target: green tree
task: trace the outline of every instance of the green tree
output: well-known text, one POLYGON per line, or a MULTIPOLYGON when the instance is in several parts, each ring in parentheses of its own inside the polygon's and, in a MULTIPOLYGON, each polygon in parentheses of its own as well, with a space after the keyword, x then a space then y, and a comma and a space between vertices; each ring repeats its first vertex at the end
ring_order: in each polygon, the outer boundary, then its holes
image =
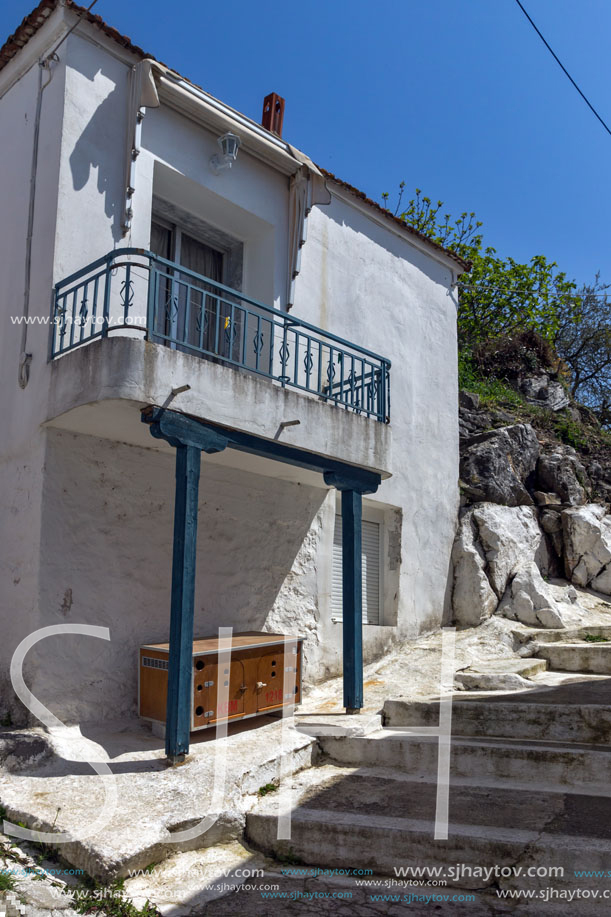
MULTIPOLYGON (((434 202, 417 188, 414 197, 403 206, 405 182, 401 182, 394 214, 433 240, 453 250, 471 264, 471 271, 460 278, 458 322, 460 341, 463 346, 470 346, 490 338, 513 334, 522 330, 534 330, 550 341, 554 341, 559 323, 559 305, 576 296, 576 284, 542 255, 535 256, 527 263, 520 263, 511 258, 501 258, 494 247, 484 245, 483 235, 479 231, 482 225, 473 212, 464 212, 455 220, 447 213, 442 213, 443 201, 434 202)), ((389 194, 385 193, 382 197, 387 207, 389 194)))
MULTIPOLYGON (((481 222, 477 220, 474 212, 463 212, 455 219, 442 211, 443 201, 434 202, 417 188, 414 197, 404 204, 405 182, 401 182, 393 214, 433 240, 453 250, 471 264, 471 270, 459 278, 458 332, 463 364, 473 347, 487 340, 515 335, 524 331, 534 331, 551 343, 570 371, 572 396, 593 410, 602 424, 611 428, 611 310, 606 292, 611 284, 602 284, 598 275, 593 283, 580 288, 543 255, 536 255, 526 263, 517 262, 512 257, 501 258, 494 247, 484 245, 481 222)), ((389 194, 383 193, 384 206, 388 208, 389 194)))
POLYGON ((611 310, 607 292, 611 285, 601 283, 598 273, 594 282, 581 288, 577 299, 560 303, 558 314, 558 326, 553 342, 559 354, 571 370, 571 393, 574 398, 591 409, 603 425, 611 427, 611 310))

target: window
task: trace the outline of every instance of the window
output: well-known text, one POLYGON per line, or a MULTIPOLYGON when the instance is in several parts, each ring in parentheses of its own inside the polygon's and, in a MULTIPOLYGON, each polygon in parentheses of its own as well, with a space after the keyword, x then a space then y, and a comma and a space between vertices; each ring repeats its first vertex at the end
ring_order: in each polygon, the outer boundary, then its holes
MULTIPOLYGON (((164 270, 158 291, 157 331, 171 340, 167 342, 171 346, 186 350, 197 349, 227 357, 231 356, 231 339, 225 340, 225 333, 231 306, 218 299, 218 289, 187 273, 176 273, 170 269, 164 270)), ((179 227, 162 221, 158 218, 153 220, 151 227, 151 250, 159 256, 182 266, 188 270, 221 284, 224 278, 224 256, 222 252, 194 237, 179 227)), ((234 337, 238 331, 233 328, 234 337)))
MULTIPOLYGON (((363 520, 362 525, 362 583, 363 605, 363 623, 376 625, 381 623, 381 603, 382 581, 380 556, 382 541, 382 526, 379 522, 363 520)), ((342 584, 342 517, 337 513, 335 520, 333 547, 332 578, 332 613, 334 621, 341 621, 343 609, 342 602, 343 591, 342 584)))
POLYGON ((155 330, 158 341, 172 348, 204 356, 215 357, 236 362, 239 356, 242 316, 239 297, 219 290, 214 284, 219 283, 239 291, 242 284, 243 244, 225 233, 158 197, 154 197, 150 244, 151 252, 186 269, 182 273, 169 266, 157 264, 157 283, 155 299, 155 330), (208 278, 213 283, 206 283, 203 278, 208 278))

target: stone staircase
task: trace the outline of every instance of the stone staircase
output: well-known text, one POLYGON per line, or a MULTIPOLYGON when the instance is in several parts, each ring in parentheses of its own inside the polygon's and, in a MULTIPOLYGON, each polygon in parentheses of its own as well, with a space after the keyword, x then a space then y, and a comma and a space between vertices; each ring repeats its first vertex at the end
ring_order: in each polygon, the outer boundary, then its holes
MULTIPOLYGON (((575 871, 608 870, 611 855, 611 680, 599 676, 611 672, 611 644, 585 642, 586 633, 605 637, 609 627, 571 632, 533 632, 537 656, 561 673, 586 672, 579 683, 572 674, 566 683, 541 684, 528 691, 488 694, 463 692, 453 697, 448 840, 433 839, 437 789, 438 737, 416 733, 439 725, 439 701, 390 698, 384 705, 384 725, 365 735, 318 735, 319 765, 294 777, 291 841, 277 839, 277 800, 265 798, 247 815, 246 836, 252 846, 280 858, 326 867, 371 869, 377 875, 396 877, 395 867, 445 867, 464 863, 464 875, 450 876, 452 887, 486 889, 492 897, 501 889, 588 889, 601 895, 609 880, 577 877, 575 871), (506 867, 507 875, 482 878, 481 867, 506 867), (564 871, 551 878, 542 869, 551 866, 564 871)), ((595 913, 583 900, 571 913, 595 913)), ((531 913, 546 912, 543 904, 531 913)), ((533 677, 544 678, 548 670, 533 677)))
POLYGON ((559 630, 537 631, 533 638, 537 644, 536 657, 546 661, 551 671, 611 676, 611 627, 607 625, 559 630))

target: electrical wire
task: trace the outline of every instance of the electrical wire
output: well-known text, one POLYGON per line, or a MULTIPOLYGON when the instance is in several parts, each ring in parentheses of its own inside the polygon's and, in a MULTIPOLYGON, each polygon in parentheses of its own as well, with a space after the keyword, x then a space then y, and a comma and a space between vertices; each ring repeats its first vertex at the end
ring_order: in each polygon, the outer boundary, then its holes
POLYGON ((76 28, 82 20, 85 14, 89 12, 92 8, 99 0, 93 0, 90 4, 86 9, 81 12, 77 20, 74 24, 65 34, 52 50, 48 56, 51 57, 56 53, 58 49, 66 40, 69 36, 76 28))
POLYGON ((554 58, 562 70, 598 120, 602 125, 609 135, 611 135, 611 130, 609 127, 593 106, 562 63, 550 45, 544 37, 520 1, 521 0, 514 0, 518 5, 533 28, 554 58))
MULTIPOLYGON (((462 281, 456 281, 455 286, 467 289, 484 289, 496 293, 500 293, 506 296, 510 296, 522 294, 529 296, 537 295, 544 299, 544 295, 533 290, 521 289, 508 289, 487 284, 479 283, 473 283, 462 281)), ((547 297, 553 300, 578 300, 597 298, 595 299, 606 300, 611 298, 611 294, 595 294, 591 293, 563 294, 552 294, 547 297)))

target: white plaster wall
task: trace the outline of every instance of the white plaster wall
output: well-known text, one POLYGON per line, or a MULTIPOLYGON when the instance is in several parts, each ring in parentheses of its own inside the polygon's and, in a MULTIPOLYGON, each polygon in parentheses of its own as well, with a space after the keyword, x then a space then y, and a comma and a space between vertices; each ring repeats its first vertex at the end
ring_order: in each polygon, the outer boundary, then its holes
POLYGON ((61 155, 58 198, 58 226, 54 270, 54 281, 60 280, 114 249, 128 244, 122 237, 121 220, 124 197, 129 55, 125 63, 74 33, 66 40, 64 53, 67 61, 65 95, 65 114, 62 127, 61 155))
POLYGON ((400 634, 411 636, 439 625, 442 621, 458 501, 457 354, 455 300, 450 288, 453 279, 450 267, 423 252, 393 227, 382 225, 362 211, 362 205, 336 192, 329 206, 315 207, 310 214, 307 242, 303 249, 301 271, 296 281, 295 314, 392 359, 391 386, 392 475, 371 498, 402 509, 403 517, 398 625, 400 634))
MULTIPOLYGON (((41 625, 38 599, 42 488, 45 435, 38 426, 46 411, 48 384, 47 348, 49 325, 29 325, 25 350, 33 355, 29 386, 24 391, 17 385, 23 326, 13 320, 23 314, 26 248, 32 155, 39 74, 37 58, 46 44, 61 34, 61 20, 54 14, 29 47, 3 70, 0 80, 0 134, 4 139, 2 168, 0 172, 0 211, 3 217, 0 233, 0 384, 3 400, 0 445, 0 611, 2 623, 2 641, 0 653, 0 718, 10 713, 15 723, 23 719, 24 708, 16 699, 8 680, 8 663, 15 648, 24 637, 41 625)), ((32 280, 30 288, 30 315, 34 319, 49 319, 59 160, 59 143, 63 108, 64 68, 62 60, 52 69, 52 81, 43 92, 32 245, 32 280)), ((45 70, 43 83, 49 78, 45 70)))
POLYGON ((216 176, 209 166, 210 157, 219 151, 215 135, 163 104, 159 109, 148 109, 143 121, 141 153, 137 161, 132 227, 128 235, 122 236, 121 221, 123 203, 130 55, 124 63, 76 33, 67 40, 66 113, 63 130, 59 191, 58 236, 55 263, 55 280, 61 279, 117 247, 149 248, 152 194, 157 193, 245 243, 243 292, 270 305, 280 306, 286 288, 288 217, 288 179, 242 150, 234 167, 216 176))
MULTIPOLYGON (((111 642, 83 636, 52 636, 30 652, 29 663, 33 693, 66 723, 135 715, 137 692, 137 650, 142 643, 167 641, 169 628, 174 489, 174 455, 60 430, 49 430, 46 449, 41 548, 40 597, 41 620, 48 624, 83 623, 110 627, 111 642)), ((325 488, 285 481, 210 462, 204 457, 201 466, 195 611, 195 633, 201 636, 215 633, 220 624, 239 630, 275 630, 304 637, 305 682, 312 682, 340 671, 341 628, 329 628, 329 594, 323 594, 330 569, 335 493, 325 488)), ((389 641, 388 628, 366 628, 365 657, 374 658, 381 650, 381 640, 389 641)))
MULTIPOLYGON (((51 430, 46 455, 41 558, 41 612, 47 624, 76 622, 109 626, 112 643, 85 637, 51 637, 33 653, 36 661, 33 691, 59 716, 76 721, 135 713, 137 686, 137 650, 141 643, 168 640, 169 624, 174 492, 174 460, 172 455, 100 439, 51 430)), ((308 534, 327 493, 326 489, 300 485, 207 463, 204 457, 201 470, 196 591, 195 631, 200 635, 214 634, 221 623, 241 630, 270 628, 270 610, 276 605, 284 608, 288 632, 307 635, 310 667, 315 676, 321 636, 315 625, 317 597, 307 575, 299 604, 293 601, 290 573, 295 560, 316 535, 308 534)))

